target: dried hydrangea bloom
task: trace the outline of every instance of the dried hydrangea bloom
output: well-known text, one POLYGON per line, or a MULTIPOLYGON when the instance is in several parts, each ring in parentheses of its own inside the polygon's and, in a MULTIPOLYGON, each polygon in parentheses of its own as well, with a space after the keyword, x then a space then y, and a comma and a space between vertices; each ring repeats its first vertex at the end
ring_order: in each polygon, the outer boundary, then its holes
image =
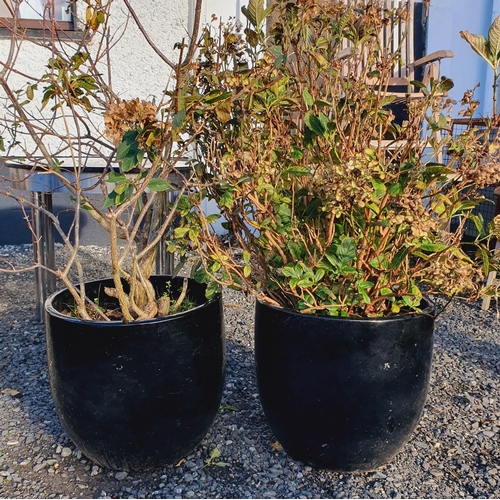
POLYGON ((156 106, 149 102, 135 98, 131 100, 122 100, 117 103, 111 103, 104 115, 105 131, 107 137, 116 145, 120 143, 124 134, 129 130, 135 129, 137 127, 143 128, 148 124, 155 121, 157 111, 156 106))
POLYGON ((489 229, 492 235, 496 237, 497 239, 500 238, 500 214, 495 216, 493 220, 490 222, 490 226, 489 229))

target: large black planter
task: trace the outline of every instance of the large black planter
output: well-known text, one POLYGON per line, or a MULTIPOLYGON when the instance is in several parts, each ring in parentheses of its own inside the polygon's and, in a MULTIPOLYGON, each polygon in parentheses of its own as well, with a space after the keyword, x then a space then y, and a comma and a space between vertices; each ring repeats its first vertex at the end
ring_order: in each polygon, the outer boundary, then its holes
POLYGON ((433 343, 434 319, 428 314, 404 315, 391 318, 361 319, 309 316, 257 302, 255 318, 255 352, 258 388, 263 409, 269 424, 277 439, 293 458, 313 466, 345 471, 372 470, 390 461, 407 441, 419 421, 425 402, 429 384, 433 343))
MULTIPOLYGON (((126 324, 119 322, 85 322, 64 315, 58 312, 65 303, 71 303, 71 297, 67 289, 52 295, 46 302, 47 345, 50 381, 54 403, 63 427, 67 434, 86 456, 99 465, 116 470, 146 470, 158 468, 177 461, 197 446, 204 437, 213 421, 221 401, 224 377, 225 347, 221 296, 207 302, 204 295, 205 286, 189 280, 188 296, 199 305, 191 310, 162 318, 126 324)), ((86 283, 86 290, 90 298, 99 296, 105 286, 112 286, 111 280, 86 283)), ((151 280, 159 291, 171 279, 167 277, 155 277, 151 280)), ((172 288, 179 287, 182 280, 174 278, 172 288)))

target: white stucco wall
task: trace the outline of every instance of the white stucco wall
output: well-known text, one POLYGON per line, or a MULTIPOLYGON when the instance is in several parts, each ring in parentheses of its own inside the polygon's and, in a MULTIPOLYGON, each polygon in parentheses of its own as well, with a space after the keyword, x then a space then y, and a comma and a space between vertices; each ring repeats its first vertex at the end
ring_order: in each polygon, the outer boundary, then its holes
MULTIPOLYGON (((111 82, 113 91, 125 100, 136 97, 158 103, 162 99, 163 91, 173 83, 171 69, 146 42, 134 20, 130 18, 125 4, 120 0, 115 0, 110 14, 111 54, 111 82)), ((129 0, 153 43, 172 61, 177 62, 180 52, 173 46, 183 40, 188 41, 193 22, 195 0, 129 0)), ((21 74, 10 74, 9 79, 12 89, 19 89, 25 86, 28 82, 33 83, 47 70, 46 66, 51 54, 49 50, 25 40, 18 52, 15 65, 21 74)), ((226 20, 230 18, 238 17, 243 0, 204 0, 201 23, 202 26, 211 21, 213 13, 220 19, 226 20)), ((6 62, 11 41, 8 37, 0 38, 0 60, 6 62)), ((41 103, 41 87, 36 98, 27 108, 37 113, 41 103)), ((84 18, 86 4, 81 0, 77 2, 77 18, 84 18)), ((105 58, 99 69, 103 75, 109 74, 105 58)), ((69 45, 67 52, 70 56, 76 48, 76 44, 69 45)), ((99 37, 90 46, 91 51, 96 48, 99 37)), ((0 107, 3 106, 3 92, 0 88, 0 107)), ((97 120, 96 124, 102 132, 102 120, 97 120)))
MULTIPOLYGON (((113 87, 125 98, 140 97, 144 99, 150 99, 154 95, 157 101, 169 82, 170 74, 169 68, 164 64, 151 48, 146 45, 136 25, 130 21, 122 39, 114 52, 112 63, 113 69, 113 87)), ((175 44, 183 39, 188 40, 194 17, 195 0, 130 0, 145 28, 158 48, 174 61, 178 59, 178 51, 173 49, 175 44)), ((201 25, 209 23, 213 13, 220 19, 226 20, 232 17, 239 18, 243 0, 203 0, 201 25)), ((114 26, 118 25, 124 22, 126 14, 124 5, 115 14, 114 26)))
MULTIPOLYGON (((127 10, 122 1, 116 0, 110 17, 111 33, 115 33, 115 40, 120 39, 112 51, 112 84, 115 91, 124 98, 140 97, 144 99, 159 98, 169 82, 170 70, 147 44, 142 37, 136 24, 131 20, 126 24, 127 10)), ((174 49, 175 43, 188 38, 194 15, 194 0, 129 0, 155 45, 172 60, 178 60, 178 51, 174 49)), ((27 42, 20 52, 16 63, 19 68, 27 70, 34 75, 43 74, 50 52, 27 42)), ((205 0, 203 6, 202 24, 209 22, 213 13, 220 18, 238 17, 243 0, 205 0)), ((10 39, 0 39, 0 59, 4 62, 9 51, 10 39)), ((26 83, 26 78, 19 78, 19 85, 26 83)), ((79 9, 86 7, 82 2, 78 2, 79 9)))

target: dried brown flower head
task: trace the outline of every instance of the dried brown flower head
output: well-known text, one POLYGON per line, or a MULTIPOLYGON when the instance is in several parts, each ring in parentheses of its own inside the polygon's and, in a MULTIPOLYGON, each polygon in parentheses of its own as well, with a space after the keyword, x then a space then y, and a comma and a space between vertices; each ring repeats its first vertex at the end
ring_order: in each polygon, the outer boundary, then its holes
POLYGON ((106 136, 116 145, 120 143, 125 132, 138 127, 144 128, 146 125, 155 121, 157 109, 151 102, 141 100, 135 98, 131 100, 122 100, 117 103, 111 103, 104 115, 104 120, 106 132, 106 136))

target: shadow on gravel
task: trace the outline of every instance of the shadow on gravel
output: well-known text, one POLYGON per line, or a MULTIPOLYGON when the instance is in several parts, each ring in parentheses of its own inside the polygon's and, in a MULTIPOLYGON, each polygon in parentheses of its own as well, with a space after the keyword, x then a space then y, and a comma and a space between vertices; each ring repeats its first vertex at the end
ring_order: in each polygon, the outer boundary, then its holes
MULTIPOLYGON (((8 330, 1 333, 3 348, 0 352, 0 388, 14 390, 24 417, 26 427, 30 430, 27 436, 29 445, 32 434, 44 435, 60 445, 73 447, 63 430, 55 411, 50 392, 46 354, 45 329, 44 324, 31 321, 14 321, 7 326, 8 330)), ((257 394, 253 357, 252 350, 228 338, 227 345, 225 386, 220 410, 210 431, 202 444, 193 452, 207 458, 214 447, 226 447, 231 445, 235 452, 242 445, 247 447, 263 441, 270 445, 272 441, 272 435, 266 424, 257 394), (219 439, 224 433, 228 436, 224 441, 219 439), (235 440, 229 444, 229 437, 235 440)), ((226 474, 216 466, 211 469, 223 478, 226 474)))
MULTIPOLYGON (((28 244, 32 243, 32 234, 28 227, 24 212, 17 206, 2 208, 0 210, 0 245, 15 245, 28 244)), ((57 215, 63 231, 67 234, 70 230, 71 225, 73 221, 74 213, 73 209, 61 206, 54 206, 53 213, 57 215)), ((58 232, 54 230, 54 239, 56 243, 62 243, 62 239, 58 232)), ((82 230, 86 226, 87 222, 86 214, 84 214, 80 223, 82 230)), ((28 209, 26 216, 32 217, 28 209)), ((73 243, 73 236, 71 240, 73 243)))
MULTIPOLYGON (((339 473, 314 469, 293 460, 281 450, 267 424, 258 398, 254 367, 252 302, 230 296, 225 301, 227 346, 226 381, 221 407, 209 432, 200 445, 186 458, 155 472, 122 474, 101 469, 80 456, 64 433, 54 410, 49 388, 45 350, 44 324, 33 322, 34 308, 21 304, 0 317, 0 389, 10 388, 22 394, 16 399, 4 393, 0 398, 0 470, 4 478, 0 483, 0 498, 380 498, 500 498, 500 456, 497 431, 500 426, 500 409, 498 405, 500 362, 498 327, 493 311, 482 314, 478 306, 459 304, 440 317, 436 335, 435 364, 427 403, 421 421, 409 442, 390 464, 376 471, 365 473, 339 473), (216 449, 220 454, 216 461, 210 459, 216 449)), ((5 285, 0 277, 0 298, 5 285)))

